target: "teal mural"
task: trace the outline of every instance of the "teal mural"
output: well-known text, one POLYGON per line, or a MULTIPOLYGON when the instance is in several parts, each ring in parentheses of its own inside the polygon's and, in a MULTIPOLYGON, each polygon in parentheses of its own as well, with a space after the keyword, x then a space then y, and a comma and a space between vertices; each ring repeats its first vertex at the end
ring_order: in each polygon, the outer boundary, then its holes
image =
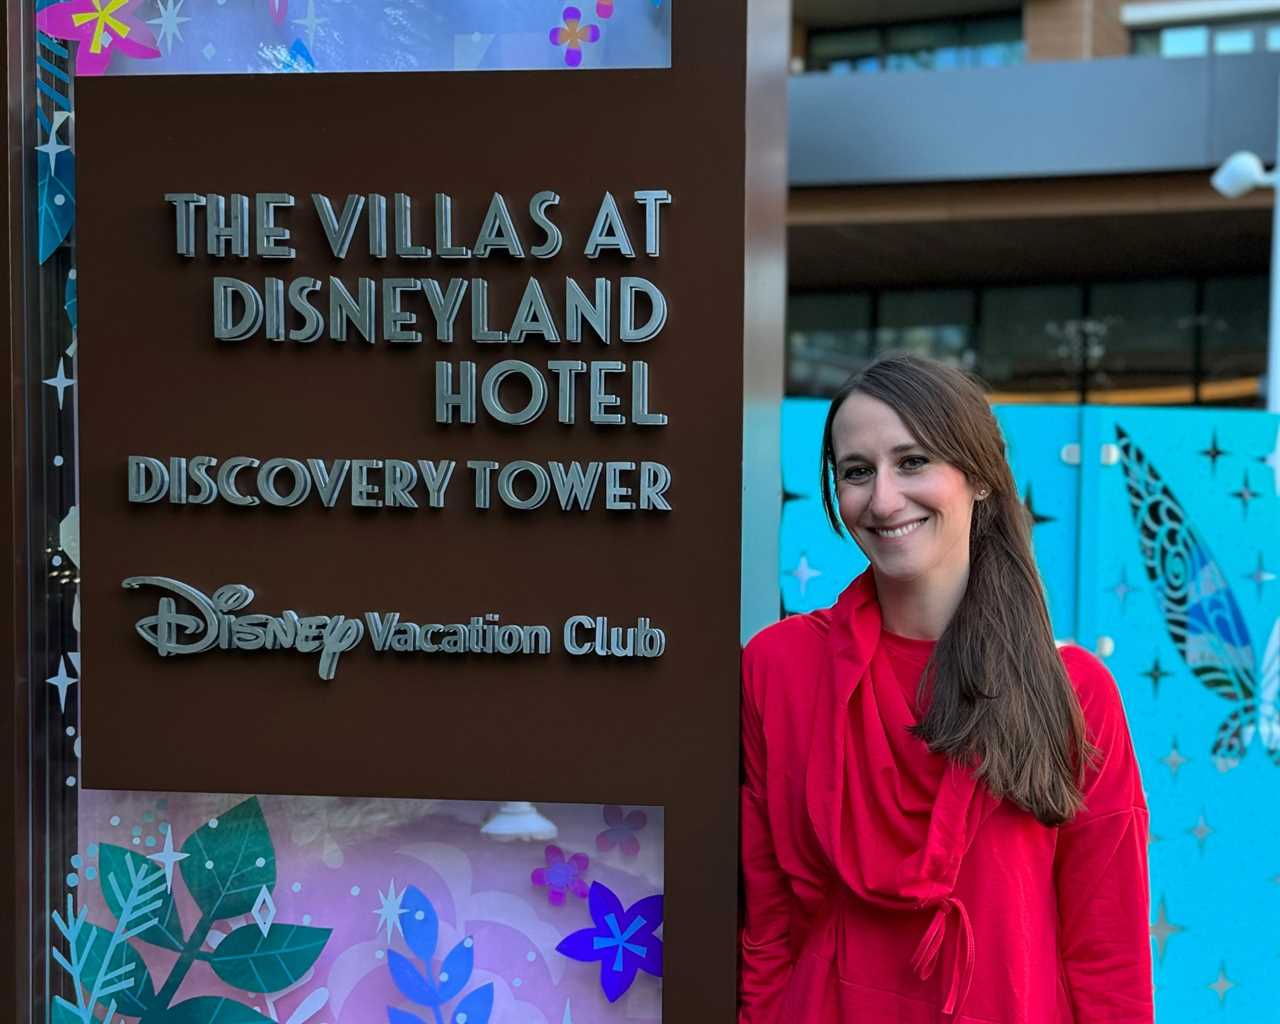
MULTIPOLYGON (((1033 536, 1056 633, 1102 655, 1122 693, 1151 811, 1151 927, 1157 1018, 1164 1024, 1252 1024, 1276 1019, 1280 977, 1275 968, 1280 922, 1280 823, 1270 810, 1280 770, 1280 415, 1235 410, 1017 406, 997 408, 1016 480, 1034 523, 1033 536)), ((817 459, 826 402, 789 398, 783 407, 783 511, 780 586, 784 614, 827 606, 866 563, 854 544, 833 535, 821 512, 817 459)))

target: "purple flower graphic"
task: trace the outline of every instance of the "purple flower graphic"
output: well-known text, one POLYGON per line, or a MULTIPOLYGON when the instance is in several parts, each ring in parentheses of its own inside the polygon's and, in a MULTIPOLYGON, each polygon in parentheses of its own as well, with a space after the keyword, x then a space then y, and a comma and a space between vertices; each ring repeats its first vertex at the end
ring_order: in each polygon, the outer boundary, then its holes
POLYGON ((571 6, 563 10, 563 26, 552 28, 550 32, 550 40, 553 45, 566 47, 564 58, 565 64, 570 67, 578 67, 582 61, 581 47, 586 43, 595 43, 600 37, 600 29, 595 24, 582 24, 582 14, 579 8, 571 6))
POLYGON ((614 892, 600 882, 592 882, 587 905, 595 926, 574 932, 559 943, 556 950, 566 957, 583 962, 599 961, 601 965, 601 987, 609 1002, 615 1002, 632 986, 638 969, 658 977, 662 976, 662 942, 653 935, 663 920, 663 896, 659 894, 643 898, 625 910, 614 892))
POLYGON ((566 859, 564 852, 559 846, 549 845, 545 849, 546 867, 535 868, 531 875, 531 880, 534 885, 546 887, 548 901, 551 905, 560 906, 564 904, 566 891, 571 892, 579 898, 586 898, 588 894, 587 886, 582 877, 589 865, 589 858, 584 853, 577 853, 566 859))
POLYGON ((114 53, 118 52, 125 56, 144 59, 161 57, 161 52, 155 45, 155 39, 147 25, 132 18, 132 10, 141 0, 65 0, 37 11, 37 28, 54 38, 78 43, 75 68, 77 75, 104 75, 114 53))
POLYGON ((596 841, 597 849, 604 853, 617 846, 628 860, 637 856, 641 845, 636 834, 647 825, 647 817, 643 811, 634 810, 624 816, 621 807, 614 805, 606 805, 603 809, 604 822, 608 827, 597 836, 596 841))

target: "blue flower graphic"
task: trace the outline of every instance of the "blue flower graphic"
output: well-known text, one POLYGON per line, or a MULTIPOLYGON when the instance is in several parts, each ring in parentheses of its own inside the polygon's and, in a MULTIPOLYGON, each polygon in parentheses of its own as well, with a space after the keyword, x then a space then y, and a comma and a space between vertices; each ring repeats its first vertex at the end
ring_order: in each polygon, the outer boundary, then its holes
POLYGON ((641 899, 625 910, 616 894, 605 885, 593 881, 588 896, 588 905, 594 926, 569 934, 557 947, 557 951, 569 958, 584 962, 599 961, 601 965, 601 987, 609 1002, 616 1002, 632 985, 639 969, 657 977, 662 977, 662 942, 653 934, 663 920, 663 896, 659 894, 641 899))

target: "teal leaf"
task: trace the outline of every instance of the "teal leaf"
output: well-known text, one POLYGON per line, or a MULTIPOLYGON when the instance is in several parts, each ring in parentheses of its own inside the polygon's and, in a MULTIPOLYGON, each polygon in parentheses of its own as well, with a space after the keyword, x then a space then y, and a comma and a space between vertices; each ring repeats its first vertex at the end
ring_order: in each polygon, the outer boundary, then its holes
POLYGON ((83 1024, 83 1020, 79 1010, 62 996, 54 995, 50 1015, 50 1024, 83 1024))
POLYGON ((251 797, 215 820, 217 824, 206 823, 186 840, 181 850, 189 856, 179 864, 188 889, 205 916, 217 920, 250 913, 262 887, 272 890, 276 882, 276 859, 269 832, 256 797, 251 797))
POLYGON ((331 933, 330 929, 284 924, 273 924, 264 935, 257 925, 250 924, 237 929, 219 943, 208 959, 213 969, 222 980, 236 988, 259 993, 271 993, 287 988, 305 975, 322 951, 331 933))
POLYGON ((429 899, 416 887, 410 886, 403 894, 401 905, 404 911, 401 920, 402 932, 410 948, 419 959, 429 965, 434 957, 438 939, 438 917, 429 899))
MULTIPOLYGON (((100 885, 104 900, 113 915, 119 918, 122 911, 121 895, 127 896, 131 887, 130 865, 133 872, 132 877, 156 879, 163 873, 163 869, 143 856, 125 848, 110 844, 101 844, 99 858, 100 885)), ((171 893, 162 890, 158 895, 161 904, 149 913, 157 922, 137 935, 145 941, 180 953, 183 947, 182 926, 171 893)))
POLYGON ((473 968, 473 941, 468 937, 457 944, 446 957, 442 965, 439 980, 438 991, 441 1002, 447 1002, 453 999, 463 990, 470 979, 473 968))
POLYGON ((74 223, 75 207, 75 154, 69 150, 57 154, 51 173, 50 158, 44 153, 37 153, 38 170, 37 189, 38 221, 38 259, 43 264, 69 234, 74 223))
POLYGON ((223 997, 204 996, 187 1000, 172 1007, 156 1019, 158 1024, 263 1024, 271 1024, 271 1020, 245 1004, 223 997))
POLYGON ((453 1024, 487 1024, 492 1010, 493 1000, 493 983, 488 983, 473 991, 456 1006, 452 1019, 453 1024))
POLYGON ((119 1012, 124 1015, 138 1017, 143 1015, 150 1007, 155 998, 154 986, 142 957, 128 942, 122 941, 111 931, 87 922, 77 937, 75 953, 83 964, 81 983, 95 996, 98 1003, 105 1006, 114 1001, 119 1012))
POLYGON ((74 269, 68 273, 64 294, 64 310, 74 331, 78 325, 78 317, 77 280, 74 269))

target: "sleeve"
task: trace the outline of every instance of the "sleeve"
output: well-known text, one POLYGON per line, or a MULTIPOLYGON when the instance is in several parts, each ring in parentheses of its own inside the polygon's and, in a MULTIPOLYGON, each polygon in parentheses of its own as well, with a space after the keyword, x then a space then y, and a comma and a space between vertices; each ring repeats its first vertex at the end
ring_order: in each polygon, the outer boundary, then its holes
POLYGON ((766 748, 762 718, 753 694, 752 682, 757 662, 751 644, 744 654, 742 705, 741 851, 744 893, 744 909, 740 940, 739 1005, 738 1024, 771 1024, 776 1020, 778 1008, 792 965, 789 928, 793 900, 785 874, 777 863, 769 822, 766 789, 766 748))
POLYGON ((1084 788, 1085 809, 1059 830, 1054 865, 1059 921, 1059 945, 1064 981, 1077 1024, 1149 1024, 1153 1019, 1153 988, 1148 917, 1150 907, 1147 866, 1148 814, 1138 769, 1118 689, 1106 668, 1089 653, 1076 649, 1064 651, 1064 660, 1081 701, 1089 737, 1099 754, 1087 771, 1084 788))

